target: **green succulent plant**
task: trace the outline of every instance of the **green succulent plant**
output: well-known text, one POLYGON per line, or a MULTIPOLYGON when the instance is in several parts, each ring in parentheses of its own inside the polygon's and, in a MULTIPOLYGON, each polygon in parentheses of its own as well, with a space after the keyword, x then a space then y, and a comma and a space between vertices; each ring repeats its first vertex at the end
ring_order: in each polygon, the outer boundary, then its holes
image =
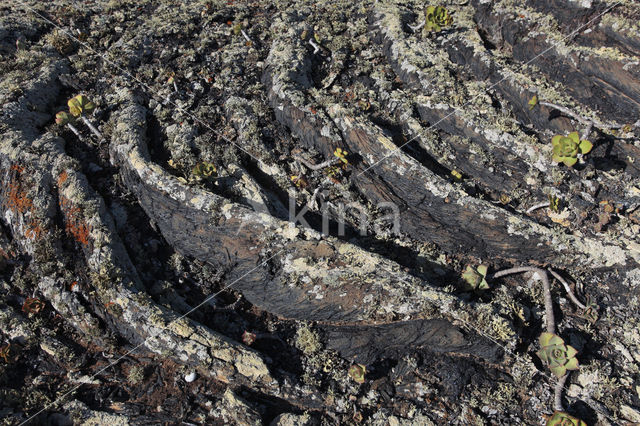
POLYGON ((365 380, 366 368, 364 365, 360 364, 355 364, 350 367, 348 371, 348 375, 355 381, 360 384, 364 383, 365 380))
POLYGON ((584 154, 590 152, 593 147, 592 143, 586 140, 581 140, 577 132, 572 132, 567 136, 557 135, 552 138, 553 152, 552 160, 559 163, 561 162, 570 167, 574 165, 577 161, 577 153, 584 154))
POLYGON ((217 171, 217 170, 214 164, 207 162, 201 162, 196 165, 192 170, 193 177, 202 178, 208 178, 214 175, 217 171))
POLYGON ((62 111, 61 111, 56 114, 56 118, 55 120, 57 125, 65 125, 73 122, 74 117, 70 114, 66 112, 62 111))
POLYGON ((583 311, 580 315, 583 318, 592 323, 597 322, 598 318, 598 305, 592 301, 590 297, 587 297, 585 309, 583 311))
POLYGON ((74 117, 78 117, 85 114, 91 114, 95 108, 95 104, 88 99, 85 95, 78 95, 68 100, 69 111, 74 117))
POLYGON ((439 6, 428 6, 425 12, 425 21, 424 32, 438 32, 444 27, 448 26, 452 24, 453 20, 448 11, 445 7, 439 6))
POLYGON ((541 360, 547 364, 554 375, 558 377, 564 376, 568 370, 576 370, 579 368, 578 361, 575 357, 578 351, 570 345, 566 345, 563 339, 559 336, 548 332, 543 332, 539 339, 541 348, 537 353, 541 360))
POLYGON ((334 156, 337 157, 340 161, 346 165, 350 164, 349 163, 347 158, 348 152, 340 148, 336 148, 334 152, 334 156))
POLYGON ((587 424, 582 420, 578 418, 572 416, 564 412, 559 411, 555 411, 553 415, 547 420, 546 426, 587 426, 587 424))
POLYGON ((557 213, 560 211, 561 201, 557 196, 556 198, 553 194, 549 194, 548 196, 549 202, 549 209, 554 212, 557 213))
POLYGON ((538 97, 537 95, 533 95, 533 96, 528 102, 528 104, 529 110, 533 110, 538 104, 538 97))
POLYGON ((462 275, 463 280, 467 283, 467 289, 472 290, 484 290, 489 289, 489 285, 486 280, 487 270, 488 272, 488 267, 484 265, 479 265, 476 269, 470 265, 468 265, 466 270, 462 275))
POLYGON ((57 112, 55 122, 60 125, 65 125, 76 134, 76 135, 81 141, 82 139, 80 132, 74 127, 73 123, 75 118, 81 120, 100 140, 104 139, 102 135, 86 116, 91 114, 96 108, 95 104, 89 100, 86 96, 81 94, 69 99, 67 103, 69 110, 68 114, 66 111, 57 112))

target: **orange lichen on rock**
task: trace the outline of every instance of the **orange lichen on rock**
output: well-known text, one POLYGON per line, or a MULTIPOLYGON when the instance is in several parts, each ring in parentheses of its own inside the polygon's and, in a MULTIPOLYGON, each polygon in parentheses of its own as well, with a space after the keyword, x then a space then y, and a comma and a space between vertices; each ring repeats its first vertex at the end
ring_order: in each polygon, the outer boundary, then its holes
POLYGON ((63 170, 59 175, 57 180, 58 186, 60 186, 68 179, 68 175, 66 171, 63 170))
POLYGON ((44 231, 44 228, 37 221, 32 219, 29 223, 25 231, 25 237, 34 241, 39 240, 41 236, 44 231))
POLYGON ((61 195, 60 206, 64 215, 66 232, 72 236, 76 241, 85 246, 89 244, 90 227, 83 218, 82 211, 79 207, 73 205, 69 199, 61 195))
POLYGON ((43 226, 35 217, 35 209, 32 198, 28 197, 28 189, 29 185, 25 183, 20 179, 26 168, 16 164, 10 166, 10 172, 9 177, 3 192, 3 202, 6 208, 18 215, 23 215, 26 224, 24 232, 25 237, 34 241, 40 238, 44 230, 43 226))
POLYGON ((21 214, 25 213, 33 208, 33 202, 27 195, 27 191, 23 186, 19 178, 24 171, 24 167, 16 165, 11 165, 11 173, 5 188, 4 202, 6 207, 16 213, 21 214))

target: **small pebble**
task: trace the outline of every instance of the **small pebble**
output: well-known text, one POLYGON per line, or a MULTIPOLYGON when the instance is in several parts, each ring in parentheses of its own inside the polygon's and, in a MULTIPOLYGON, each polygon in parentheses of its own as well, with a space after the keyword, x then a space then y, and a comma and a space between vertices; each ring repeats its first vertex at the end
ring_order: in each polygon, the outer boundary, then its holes
POLYGON ((196 373, 194 372, 192 372, 184 376, 186 377, 184 378, 187 383, 189 383, 193 382, 196 378, 196 373))

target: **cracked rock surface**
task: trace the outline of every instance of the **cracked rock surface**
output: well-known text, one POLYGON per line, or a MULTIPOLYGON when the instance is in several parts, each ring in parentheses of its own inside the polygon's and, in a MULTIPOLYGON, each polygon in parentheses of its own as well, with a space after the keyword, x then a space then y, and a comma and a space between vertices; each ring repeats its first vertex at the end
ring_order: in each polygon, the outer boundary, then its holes
POLYGON ((553 413, 554 379, 535 354, 545 323, 543 291, 531 273, 490 280, 488 290, 469 291, 461 277, 467 266, 487 265, 491 273, 514 266, 554 268, 581 301, 597 305, 595 318, 572 304, 558 280, 551 283, 558 334, 578 351, 580 369, 570 375, 561 398, 567 411, 591 424, 630 424, 640 421, 640 300, 640 5, 632 1, 519 0, 444 2, 454 23, 436 34, 410 29, 423 19, 425 4, 414 0, 350 2, 202 0, 188 2, 111 0, 83 2, 0 1, 0 416, 4 424, 147 424, 151 423, 311 425, 318 424, 540 424, 553 413), (588 136, 594 147, 572 168, 552 161, 552 136, 585 130, 587 120, 596 123, 588 136), (77 119, 79 135, 54 121, 77 94, 85 94, 97 107, 87 117, 105 137, 100 139, 77 119), (347 373, 354 363, 367 367, 363 384, 347 373), (547 105, 528 106, 532 97, 572 110, 574 117, 547 105), (345 164, 334 155, 337 149, 348 152, 345 164))

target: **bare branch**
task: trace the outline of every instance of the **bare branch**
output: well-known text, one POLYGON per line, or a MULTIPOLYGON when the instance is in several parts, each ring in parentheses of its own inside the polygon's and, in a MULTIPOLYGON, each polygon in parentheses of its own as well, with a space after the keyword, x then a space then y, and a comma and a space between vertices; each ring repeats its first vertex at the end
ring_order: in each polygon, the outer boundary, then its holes
POLYGON ((295 159, 303 164, 308 168, 311 170, 315 171, 320 170, 331 165, 335 163, 340 160, 337 158, 332 158, 321 163, 315 165, 310 163, 306 160, 303 158, 299 156, 294 156, 295 159))
POLYGON ((80 141, 83 141, 83 139, 78 129, 70 123, 66 123, 67 127, 77 136, 80 141))
POLYGON ((559 105, 554 103, 543 101, 539 101, 539 104, 542 105, 553 108, 574 119, 588 126, 589 132, 592 127, 595 126, 601 129, 605 129, 609 130, 622 128, 624 126, 618 125, 611 125, 603 123, 597 120, 581 116, 575 113, 570 109, 559 105))
POLYGON ((414 26, 408 24, 408 26, 414 33, 421 29, 426 24, 426 20, 422 22, 421 23, 414 26))
POLYGON ((575 305, 579 307, 584 310, 587 309, 585 305, 581 303, 573 293, 568 283, 557 273, 552 269, 548 267, 548 270, 564 287, 569 297, 575 305))
POLYGON ((554 388, 554 410, 559 411, 565 411, 562 403, 562 392, 566 381, 569 375, 568 371, 565 375, 558 379, 554 388))
POLYGON ((553 305, 551 296, 549 280, 546 271, 543 269, 535 267, 516 267, 494 273, 492 277, 497 278, 512 274, 526 272, 533 272, 538 275, 539 279, 542 281, 544 292, 545 308, 547 319, 547 332, 555 335, 555 321, 553 311, 553 305))
POLYGON ((314 50, 313 54, 316 54, 320 49, 318 45, 312 40, 310 38, 309 43, 313 48, 314 46, 314 50))
POLYGON ((102 135, 98 130, 86 117, 82 115, 81 118, 85 124, 100 140, 104 139, 102 135))
POLYGON ((526 210, 526 213, 529 214, 538 209, 551 206, 549 205, 551 204, 547 201, 548 202, 543 202, 535 205, 526 210))

